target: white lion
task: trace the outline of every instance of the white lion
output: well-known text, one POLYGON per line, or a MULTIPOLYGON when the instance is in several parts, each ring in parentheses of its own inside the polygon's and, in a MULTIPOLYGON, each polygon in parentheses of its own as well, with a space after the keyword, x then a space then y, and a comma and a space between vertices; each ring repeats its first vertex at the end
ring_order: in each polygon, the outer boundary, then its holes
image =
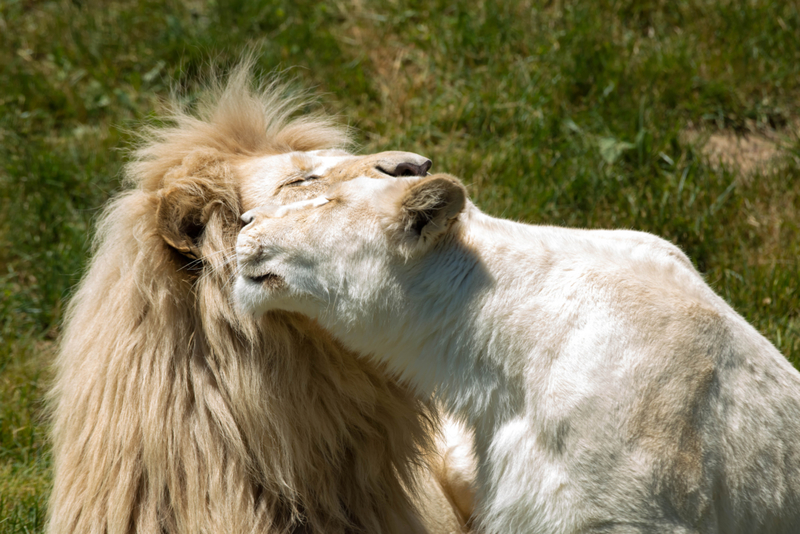
POLYGON ((286 97, 278 85, 253 90, 246 60, 225 83, 217 82, 193 115, 181 109, 145 134, 127 169, 128 189, 111 202, 99 223, 93 259, 67 311, 51 398, 54 481, 49 503, 49 534, 304 533, 308 534, 403 533, 449 534, 460 531, 470 498, 457 464, 449 461, 451 443, 443 444, 444 464, 430 447, 437 436, 438 419, 427 404, 378 365, 346 349, 307 317, 280 312, 255 319, 237 312, 232 304, 233 252, 242 212, 269 201, 290 202, 315 197, 331 183, 366 175, 393 181, 393 175, 425 174, 431 162, 416 153, 392 152, 343 158, 347 135, 323 116, 296 116, 303 103, 286 97))
POLYGON ((333 187, 316 199, 290 205, 265 207, 246 213, 237 244, 239 268, 234 295, 239 306, 257 314, 274 309, 297 311, 316 319, 350 348, 372 356, 426 394, 434 394, 474 430, 478 467, 477 522, 487 533, 653 533, 800 533, 800 375, 773 346, 711 290, 680 249, 652 235, 631 231, 593 231, 527 225, 489 217, 466 200, 463 186, 449 175, 436 176, 380 180, 364 177, 333 187))

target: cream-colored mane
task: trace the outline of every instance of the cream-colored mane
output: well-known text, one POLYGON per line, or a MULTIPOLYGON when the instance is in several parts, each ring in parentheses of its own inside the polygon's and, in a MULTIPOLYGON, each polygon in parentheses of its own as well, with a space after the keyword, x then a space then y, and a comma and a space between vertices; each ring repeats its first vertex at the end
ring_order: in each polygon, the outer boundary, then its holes
POLYGON ((451 530, 453 512, 424 470, 426 452, 437 420, 429 408, 377 367, 343 348, 308 319, 290 314, 271 314, 257 320, 242 316, 231 306, 232 252, 241 224, 240 164, 251 157, 341 147, 349 142, 345 132, 320 116, 291 119, 302 103, 282 97, 282 88, 273 85, 253 91, 246 64, 234 72, 227 84, 217 83, 194 115, 180 108, 167 117, 168 126, 149 128, 125 172, 130 188, 111 201, 98 225, 93 258, 67 312, 52 395, 55 478, 50 504, 48 532, 73 533, 427 532, 451 530))

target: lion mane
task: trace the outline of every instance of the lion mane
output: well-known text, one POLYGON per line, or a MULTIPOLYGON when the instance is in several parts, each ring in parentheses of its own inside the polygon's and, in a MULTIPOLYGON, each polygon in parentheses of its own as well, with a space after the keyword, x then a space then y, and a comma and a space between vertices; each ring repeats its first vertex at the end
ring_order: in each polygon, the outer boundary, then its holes
POLYGON ((49 503, 49 533, 218 532, 424 532, 414 492, 438 420, 429 407, 375 365, 344 349, 314 323, 302 317, 281 312, 255 320, 236 311, 229 296, 235 267, 230 256, 242 223, 236 162, 259 155, 340 147, 348 142, 346 132, 321 115, 293 118, 305 105, 276 82, 254 88, 248 65, 242 65, 224 81, 215 81, 194 112, 176 106, 161 126, 147 128, 126 169, 128 189, 112 200, 99 220, 91 262, 67 309, 52 393, 54 486, 49 503))

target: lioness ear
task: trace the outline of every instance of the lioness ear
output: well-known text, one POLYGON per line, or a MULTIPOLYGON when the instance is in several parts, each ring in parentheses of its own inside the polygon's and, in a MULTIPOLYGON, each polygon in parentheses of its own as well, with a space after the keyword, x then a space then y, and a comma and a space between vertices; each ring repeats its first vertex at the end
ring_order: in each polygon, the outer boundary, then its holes
POLYGON ((424 247, 436 242, 447 231, 451 224, 463 210, 466 204, 466 192, 464 186, 454 177, 440 174, 426 178, 410 187, 405 193, 400 201, 397 225, 402 233, 402 243, 411 249, 406 252, 411 253, 420 247, 424 247))

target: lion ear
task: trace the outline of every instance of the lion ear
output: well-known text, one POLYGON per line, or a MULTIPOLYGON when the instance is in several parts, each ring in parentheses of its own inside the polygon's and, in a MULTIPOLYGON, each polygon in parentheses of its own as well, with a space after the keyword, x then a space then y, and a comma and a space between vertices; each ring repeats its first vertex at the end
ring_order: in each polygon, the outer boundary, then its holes
POLYGON ((434 243, 448 231, 452 223, 465 208, 467 195, 464 186, 454 177, 447 175, 433 175, 415 184, 406 190, 400 201, 397 225, 402 235, 402 242, 409 248, 408 253, 412 253, 421 247, 426 248, 434 243))
POLYGON ((208 198, 210 192, 195 182, 176 183, 169 187, 158 191, 157 196, 158 205, 156 214, 158 231, 166 243, 182 255, 194 260, 201 259, 201 254, 199 246, 205 223, 205 208, 212 199, 208 198))

